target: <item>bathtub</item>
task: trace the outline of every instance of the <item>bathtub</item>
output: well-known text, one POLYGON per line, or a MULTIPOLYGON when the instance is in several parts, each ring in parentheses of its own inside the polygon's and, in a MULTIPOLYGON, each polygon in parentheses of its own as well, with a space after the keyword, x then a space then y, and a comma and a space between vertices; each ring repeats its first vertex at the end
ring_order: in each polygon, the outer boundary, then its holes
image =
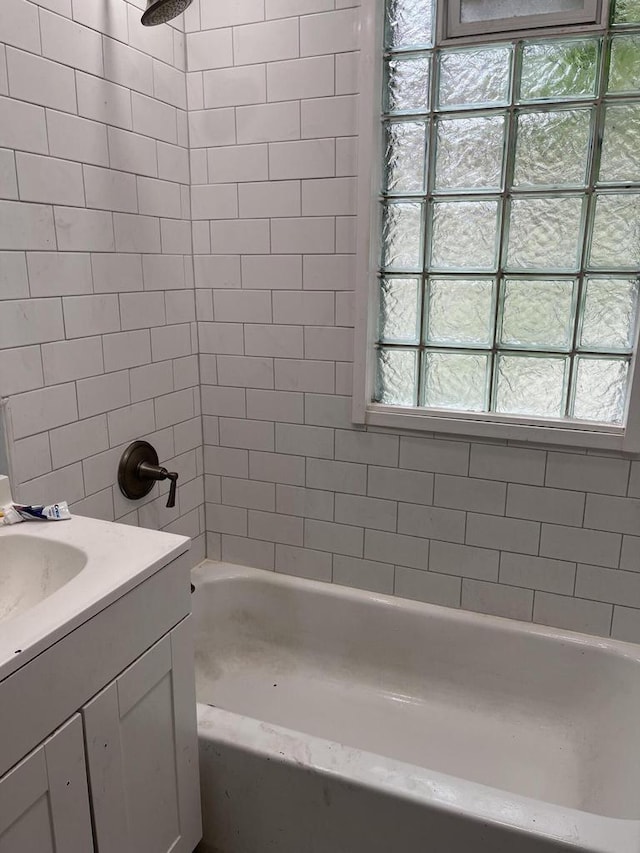
POLYGON ((226 564, 206 561, 193 572, 199 733, 204 833, 200 853, 536 853, 583 851, 590 853, 640 853, 640 647, 226 564))

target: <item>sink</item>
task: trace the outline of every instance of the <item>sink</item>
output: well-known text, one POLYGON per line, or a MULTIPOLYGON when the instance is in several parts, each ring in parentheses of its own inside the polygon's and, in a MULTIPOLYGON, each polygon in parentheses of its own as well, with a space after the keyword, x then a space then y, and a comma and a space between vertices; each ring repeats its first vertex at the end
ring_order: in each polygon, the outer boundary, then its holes
MULTIPOLYGON (((0 682, 90 619, 103 611, 163 567, 188 551, 189 540, 182 536, 78 516, 54 523, 26 523, 13 526, 0 525, 0 682)), ((0 500, 2 500, 2 479, 0 475, 0 500)), ((4 715, 0 705, 0 721, 4 715)))
POLYGON ((29 535, 8 534, 3 534, 0 546, 0 622, 26 611, 51 595, 70 581, 81 572, 87 563, 87 556, 84 551, 65 543, 29 535))

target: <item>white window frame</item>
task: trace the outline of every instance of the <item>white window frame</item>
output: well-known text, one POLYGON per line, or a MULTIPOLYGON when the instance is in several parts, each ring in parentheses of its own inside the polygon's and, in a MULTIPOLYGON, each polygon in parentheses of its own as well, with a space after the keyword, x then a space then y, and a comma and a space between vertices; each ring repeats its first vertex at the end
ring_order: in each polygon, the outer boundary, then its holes
POLYGON ((493 413, 469 413, 421 408, 396 407, 372 402, 376 371, 375 352, 377 318, 380 217, 379 193, 382 164, 382 141, 380 108, 382 89, 384 0, 362 0, 360 31, 360 73, 357 223, 355 318, 355 340, 352 409, 352 419, 355 424, 423 432, 569 446, 635 453, 640 451, 640 369, 636 369, 638 358, 638 327, 631 364, 626 416, 623 425, 584 424, 569 420, 500 415, 493 413))

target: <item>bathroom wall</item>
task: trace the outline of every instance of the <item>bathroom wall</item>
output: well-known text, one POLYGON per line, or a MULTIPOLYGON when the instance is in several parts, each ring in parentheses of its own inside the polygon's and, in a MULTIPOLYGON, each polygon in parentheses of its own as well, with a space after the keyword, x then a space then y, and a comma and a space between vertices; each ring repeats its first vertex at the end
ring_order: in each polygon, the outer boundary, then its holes
POLYGON ((640 641, 640 462, 614 455, 356 429, 350 423, 357 120, 357 10, 343 0, 196 0, 184 19, 190 68, 185 79, 183 22, 146 31, 138 22, 144 0, 2 0, 0 7, 0 258, 0 396, 8 401, 8 437, 18 498, 30 501, 68 499, 79 513, 183 532, 195 537, 194 558, 203 553, 203 465, 209 556, 450 605, 640 641), (128 503, 114 485, 118 458, 131 438, 151 437, 163 462, 181 471, 177 508, 168 511, 157 488, 143 503, 128 503), (202 381, 204 461, 202 455, 198 351, 202 381))
POLYGON ((1 0, 0 15, 0 396, 8 399, 8 427, 16 496, 25 501, 69 500, 76 513, 175 531, 196 537, 194 556, 202 554, 204 529, 201 428, 190 226, 189 174, 183 24, 146 29, 139 22, 144 0, 1 0), (162 462, 180 473, 178 502, 174 511, 164 508, 166 486, 135 505, 124 499, 115 484, 118 458, 130 440, 145 436, 155 444, 162 462))
POLYGON ((357 92, 357 11, 348 0, 203 0, 186 15, 196 298, 200 337, 208 543, 211 557, 448 605, 640 641, 640 461, 594 453, 353 429, 350 418, 353 305, 357 92))

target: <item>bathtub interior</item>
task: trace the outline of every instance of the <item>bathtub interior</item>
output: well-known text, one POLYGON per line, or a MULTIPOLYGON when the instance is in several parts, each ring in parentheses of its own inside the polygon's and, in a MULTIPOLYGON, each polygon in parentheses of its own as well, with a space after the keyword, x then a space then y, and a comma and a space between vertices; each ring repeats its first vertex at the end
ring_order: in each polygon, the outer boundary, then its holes
POLYGON ((610 817, 640 819, 640 746, 635 711, 640 708, 639 661, 625 647, 497 619, 279 576, 271 573, 212 564, 195 575, 196 665, 198 701, 297 731, 541 801, 610 817))

